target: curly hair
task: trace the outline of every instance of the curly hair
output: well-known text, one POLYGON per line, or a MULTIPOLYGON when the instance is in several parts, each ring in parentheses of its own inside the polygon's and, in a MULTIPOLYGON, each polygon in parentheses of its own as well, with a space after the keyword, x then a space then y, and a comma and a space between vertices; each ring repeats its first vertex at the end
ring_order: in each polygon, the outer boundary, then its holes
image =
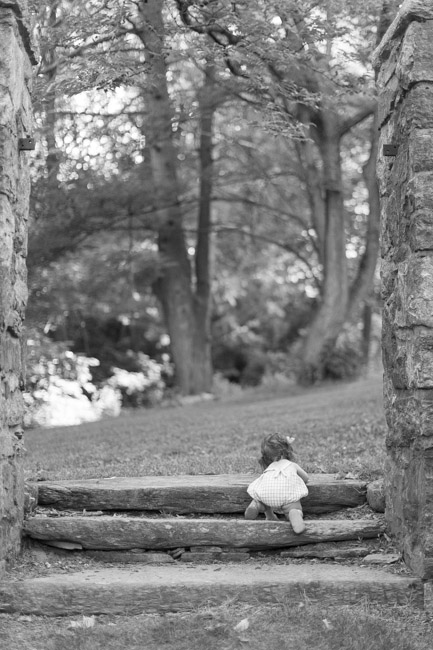
POLYGON ((288 438, 278 433, 274 433, 265 437, 261 445, 261 456, 259 460, 262 469, 266 469, 271 463, 284 458, 293 461, 294 459, 294 452, 288 438))

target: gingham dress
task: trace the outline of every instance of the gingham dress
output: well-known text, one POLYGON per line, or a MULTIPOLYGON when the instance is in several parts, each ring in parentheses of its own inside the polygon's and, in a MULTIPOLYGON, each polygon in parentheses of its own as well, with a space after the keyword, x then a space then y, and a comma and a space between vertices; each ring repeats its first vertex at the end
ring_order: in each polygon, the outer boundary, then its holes
POLYGON ((273 508, 277 508, 295 502, 308 495, 308 489, 305 483, 297 473, 297 465, 286 459, 282 459, 269 465, 262 475, 252 482, 247 489, 248 493, 253 499, 273 508))

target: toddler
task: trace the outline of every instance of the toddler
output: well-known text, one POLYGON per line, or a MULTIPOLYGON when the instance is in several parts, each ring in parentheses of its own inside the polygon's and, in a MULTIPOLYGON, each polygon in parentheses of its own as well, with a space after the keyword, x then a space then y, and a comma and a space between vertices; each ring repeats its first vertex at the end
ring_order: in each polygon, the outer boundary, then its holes
POLYGON ((290 522, 295 533, 299 534, 306 530, 300 500, 309 494, 306 485, 310 477, 300 466, 293 462, 294 454, 292 446, 294 439, 276 433, 268 436, 262 441, 260 464, 264 470, 261 476, 252 482, 246 490, 253 500, 245 511, 245 518, 249 520, 256 519, 259 513, 264 512, 267 520, 279 520, 274 513, 274 509, 281 511, 290 522))

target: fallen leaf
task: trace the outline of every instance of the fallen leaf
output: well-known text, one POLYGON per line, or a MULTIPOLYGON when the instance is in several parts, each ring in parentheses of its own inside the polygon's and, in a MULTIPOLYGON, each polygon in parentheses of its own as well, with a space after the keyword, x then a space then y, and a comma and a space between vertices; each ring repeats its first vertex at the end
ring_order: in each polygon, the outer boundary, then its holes
POLYGON ((243 619, 234 627, 234 630, 238 632, 242 632, 246 631, 249 627, 249 619, 247 618, 243 619))

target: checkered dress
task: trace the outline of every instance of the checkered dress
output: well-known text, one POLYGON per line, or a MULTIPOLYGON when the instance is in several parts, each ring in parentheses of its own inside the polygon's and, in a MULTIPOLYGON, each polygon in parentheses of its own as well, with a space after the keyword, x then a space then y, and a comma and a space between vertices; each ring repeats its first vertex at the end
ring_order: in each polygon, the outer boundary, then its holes
POLYGON ((271 463, 261 476, 251 483, 247 489, 248 493, 253 499, 273 508, 277 508, 295 502, 308 495, 308 489, 302 479, 298 476, 296 464, 286 459, 271 463))

